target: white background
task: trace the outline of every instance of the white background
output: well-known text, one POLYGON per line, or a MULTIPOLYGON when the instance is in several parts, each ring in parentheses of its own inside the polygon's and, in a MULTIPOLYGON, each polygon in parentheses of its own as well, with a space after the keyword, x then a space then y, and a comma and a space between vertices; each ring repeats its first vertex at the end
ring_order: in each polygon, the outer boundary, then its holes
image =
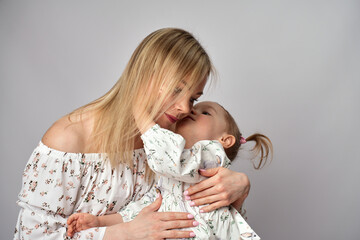
POLYGON ((245 136, 260 131, 272 139, 275 150, 273 163, 259 171, 253 170, 244 150, 233 164, 233 169, 247 173, 251 181, 251 191, 246 204, 250 224, 264 240, 287 239, 360 239, 360 194, 358 188, 360 181, 359 135, 360 103, 360 2, 348 0, 330 1, 209 1, 199 0, 168 1, 14 1, 0 0, 0 128, 1 132, 0 147, 1 158, 0 177, 1 186, 0 233, 1 239, 11 239, 19 210, 15 202, 21 186, 22 172, 31 153, 49 126, 61 116, 99 97, 111 88, 121 74, 132 52, 143 38, 153 31, 163 27, 180 27, 192 32, 207 50, 220 76, 218 83, 212 87, 202 99, 209 99, 220 102, 233 114, 245 136))

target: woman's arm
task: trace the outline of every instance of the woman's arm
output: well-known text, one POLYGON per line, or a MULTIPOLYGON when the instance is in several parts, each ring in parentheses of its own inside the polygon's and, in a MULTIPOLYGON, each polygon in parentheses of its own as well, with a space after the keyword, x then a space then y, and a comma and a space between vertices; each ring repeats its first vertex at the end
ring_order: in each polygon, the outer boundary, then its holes
POLYGON ((200 171, 200 174, 209 178, 191 187, 184 192, 185 195, 189 196, 192 201, 198 206, 206 204, 210 204, 208 206, 201 208, 205 212, 209 212, 221 207, 230 205, 231 203, 239 212, 241 208, 243 203, 248 195, 250 188, 250 183, 247 175, 243 173, 236 172, 226 168, 218 167, 219 168, 214 168, 200 171))
POLYGON ((143 239, 156 240, 168 238, 188 238, 196 236, 192 231, 182 231, 177 229, 193 227, 194 220, 192 215, 182 212, 157 212, 161 205, 162 198, 160 194, 159 197, 151 204, 143 209, 133 221, 114 225, 106 228, 103 240, 113 240, 117 239, 132 240, 143 239))
MULTIPOLYGON (((14 239, 65 239, 67 227, 66 221, 68 216, 74 212, 74 207, 79 196, 81 183, 77 173, 83 172, 82 164, 78 161, 68 159, 61 154, 60 155, 50 150, 44 145, 40 143, 31 156, 24 170, 22 180, 22 187, 18 197, 18 203, 20 210, 15 232, 14 239)), ((87 239, 87 235, 92 235, 94 238, 101 239, 105 230, 102 228, 94 228, 88 230, 77 237, 80 239, 87 239)))
POLYGON ((186 213, 156 213, 161 204, 161 196, 156 201, 144 209, 139 214, 133 221, 124 223, 120 214, 111 214, 103 216, 96 216, 86 213, 77 213, 70 216, 67 222, 68 224, 68 236, 73 237, 75 233, 90 228, 107 226, 103 239, 113 240, 114 239, 154 239, 175 238, 179 237, 184 238, 194 237, 194 233, 190 231, 186 231, 172 230, 175 228, 187 228, 193 226, 193 216, 190 216, 186 213))

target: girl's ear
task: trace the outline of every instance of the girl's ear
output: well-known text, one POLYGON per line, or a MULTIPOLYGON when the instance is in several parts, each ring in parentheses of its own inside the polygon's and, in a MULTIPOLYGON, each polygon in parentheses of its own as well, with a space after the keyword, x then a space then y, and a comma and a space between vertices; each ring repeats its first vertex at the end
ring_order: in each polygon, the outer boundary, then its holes
POLYGON ((236 138, 232 135, 228 134, 224 134, 219 140, 219 141, 222 145, 225 148, 223 149, 227 149, 231 147, 235 144, 236 140, 236 138))

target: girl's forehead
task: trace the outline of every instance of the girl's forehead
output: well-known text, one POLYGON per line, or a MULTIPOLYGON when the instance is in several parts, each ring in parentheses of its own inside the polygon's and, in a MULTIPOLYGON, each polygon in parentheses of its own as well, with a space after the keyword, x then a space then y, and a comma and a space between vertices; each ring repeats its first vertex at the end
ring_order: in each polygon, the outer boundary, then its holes
POLYGON ((204 102, 200 102, 195 105, 194 104, 194 109, 212 109, 216 114, 225 116, 225 109, 219 104, 215 102, 205 101, 204 102))
POLYGON ((206 117, 207 119, 211 119, 212 123, 216 124, 220 124, 216 126, 227 128, 226 127, 228 121, 227 114, 226 110, 219 104, 215 102, 200 102, 194 106, 194 110, 199 114, 203 113, 203 111, 209 112, 211 116, 209 117, 211 118, 206 117))
POLYGON ((194 108, 206 108, 204 107, 214 108, 216 110, 222 107, 217 103, 208 101, 202 101, 204 102, 200 102, 194 105, 194 108))

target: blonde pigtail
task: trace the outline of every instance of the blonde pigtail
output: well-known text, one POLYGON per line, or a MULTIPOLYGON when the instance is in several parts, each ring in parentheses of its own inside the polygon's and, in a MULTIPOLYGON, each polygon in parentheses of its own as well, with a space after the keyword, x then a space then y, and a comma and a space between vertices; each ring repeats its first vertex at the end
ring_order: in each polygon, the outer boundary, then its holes
POLYGON ((260 155, 259 162, 256 164, 254 160, 253 165, 255 169, 260 169, 265 166, 266 163, 269 159, 271 162, 273 155, 273 148, 272 143, 268 137, 262 134, 256 133, 246 138, 246 142, 254 141, 256 143, 255 144, 251 151, 254 153, 254 158, 255 158, 260 155))

